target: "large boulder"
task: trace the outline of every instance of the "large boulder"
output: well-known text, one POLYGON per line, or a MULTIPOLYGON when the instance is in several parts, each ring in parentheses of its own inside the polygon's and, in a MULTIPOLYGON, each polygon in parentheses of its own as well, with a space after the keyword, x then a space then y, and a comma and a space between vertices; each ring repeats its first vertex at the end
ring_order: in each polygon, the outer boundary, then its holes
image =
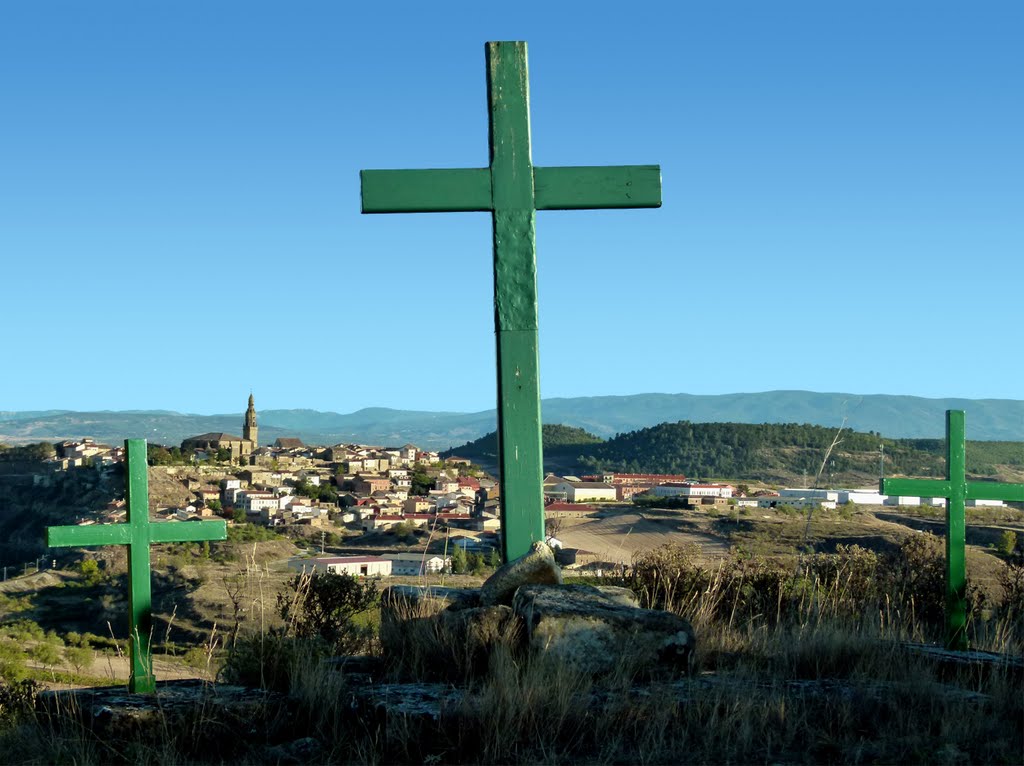
POLYGON ((550 586, 525 584, 516 591, 512 611, 522 620, 527 645, 532 653, 544 654, 581 672, 600 675, 617 671, 645 676, 689 672, 694 658, 695 635, 690 624, 680 616, 669 612, 639 608, 625 603, 622 594, 607 594, 592 586, 584 585, 550 586))
POLYGON ((551 548, 544 542, 538 541, 533 543, 530 550, 521 557, 498 568, 482 585, 480 591, 480 600, 482 605, 489 606, 501 604, 510 605, 516 592, 521 586, 533 584, 559 585, 563 582, 561 569, 556 562, 551 548))

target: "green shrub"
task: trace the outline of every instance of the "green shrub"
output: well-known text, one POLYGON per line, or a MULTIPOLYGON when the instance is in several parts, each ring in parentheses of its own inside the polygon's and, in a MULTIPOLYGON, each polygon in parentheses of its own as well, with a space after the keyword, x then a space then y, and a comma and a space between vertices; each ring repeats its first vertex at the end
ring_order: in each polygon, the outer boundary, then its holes
POLYGON ((75 645, 67 646, 64 650, 64 656, 68 663, 74 668, 76 672, 81 673, 83 669, 90 667, 94 657, 93 650, 86 644, 84 645, 75 645))
POLYGON ((0 638, 0 679, 9 682, 17 682, 23 680, 27 674, 26 658, 21 646, 13 641, 0 638))
POLYGON ((1004 556, 1011 556, 1017 548, 1017 533, 1011 530, 1005 530, 1001 536, 997 548, 998 552, 1004 556))
POLYGON ((372 638, 372 629, 357 623, 356 617, 374 608, 378 602, 377 584, 373 581, 362 581, 348 574, 314 573, 297 575, 288 583, 292 592, 278 594, 278 611, 285 624, 285 633, 302 638, 320 638, 335 652, 341 654, 354 654, 364 650, 372 638))
POLYGON ((104 573, 100 570, 98 562, 93 559, 83 559, 78 565, 79 572, 84 576, 85 584, 89 586, 94 586, 103 582, 104 578, 104 573))
POLYGON ((32 680, 19 680, 5 684, 0 682, 0 729, 4 728, 2 724, 15 722, 22 716, 31 714, 34 710, 36 696, 41 689, 38 683, 32 680))

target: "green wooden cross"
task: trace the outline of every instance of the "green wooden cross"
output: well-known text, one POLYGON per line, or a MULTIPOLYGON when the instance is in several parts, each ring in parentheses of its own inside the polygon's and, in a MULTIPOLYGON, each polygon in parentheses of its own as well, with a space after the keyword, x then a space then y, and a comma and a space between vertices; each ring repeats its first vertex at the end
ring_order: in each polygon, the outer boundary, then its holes
POLYGON ((126 523, 99 525, 48 527, 47 542, 50 547, 79 547, 113 545, 128 545, 130 692, 153 693, 155 689, 150 643, 152 620, 150 545, 156 543, 191 542, 226 539, 226 524, 223 520, 196 522, 171 522, 150 524, 149 509, 146 439, 126 439, 126 484, 127 514, 126 523))
POLYGON ((490 42, 485 45, 489 110, 490 166, 486 168, 361 171, 362 213, 437 212, 491 212, 493 235, 499 453, 504 557, 507 562, 527 552, 533 541, 544 539, 543 492, 535 239, 535 211, 542 210, 661 207, 660 166, 534 167, 531 159, 528 92, 527 48, 525 42, 490 42))
POLYGON ((965 501, 980 499, 1014 501, 1024 501, 1024 485, 1019 484, 967 481, 965 462, 965 412, 958 410, 946 410, 947 471, 945 480, 903 479, 881 479, 880 490, 882 494, 899 496, 946 497, 946 545, 945 642, 948 649, 965 650, 969 647, 966 632, 966 582, 965 501))

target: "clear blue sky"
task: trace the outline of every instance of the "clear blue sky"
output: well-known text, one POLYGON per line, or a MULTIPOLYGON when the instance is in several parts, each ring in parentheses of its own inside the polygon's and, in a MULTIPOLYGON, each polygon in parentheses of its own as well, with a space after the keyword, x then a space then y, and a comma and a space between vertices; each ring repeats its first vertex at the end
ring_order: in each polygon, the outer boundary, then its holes
POLYGON ((544 397, 663 392, 720 393, 782 389, 1021 399, 1024 365, 1020 339, 1024 264, 1024 2, 744 2, 601 3, 76 2, 5 3, 0 13, 0 243, 4 321, 0 409, 161 409, 206 413, 241 411, 251 387, 260 409, 305 407, 346 412, 372 405, 442 411, 492 408, 495 398, 489 217, 485 214, 360 216, 359 168, 482 167, 488 162, 483 42, 518 38, 529 42, 534 164, 662 164, 665 203, 660 210, 538 213, 542 393, 544 397))

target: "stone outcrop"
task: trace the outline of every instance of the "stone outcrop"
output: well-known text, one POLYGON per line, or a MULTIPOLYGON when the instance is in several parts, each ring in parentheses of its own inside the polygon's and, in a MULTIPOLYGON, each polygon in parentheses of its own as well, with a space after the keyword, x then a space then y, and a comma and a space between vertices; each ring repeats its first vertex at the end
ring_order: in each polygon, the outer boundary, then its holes
POLYGON ((394 586, 382 592, 380 637, 385 660, 390 669, 400 675, 456 680, 485 671, 490 653, 496 645, 503 642, 511 646, 518 643, 518 628, 510 607, 503 605, 481 606, 477 589, 463 589, 411 586, 394 586))
POLYGON ((689 622, 672 613, 639 608, 635 593, 623 587, 562 584, 561 572, 548 545, 537 541, 526 555, 501 567, 478 590, 415 586, 393 586, 382 592, 380 637, 388 669, 398 677, 458 681, 485 673, 492 653, 500 645, 521 656, 527 653, 559 661, 578 672, 597 675, 618 671, 645 676, 674 675, 689 671, 694 657, 695 637, 689 622))
POLYGON ((196 680, 160 681, 154 694, 131 694, 123 686, 41 692, 36 700, 37 718, 59 732, 67 726, 92 732, 99 740, 109 743, 131 740, 157 744, 168 738, 184 737, 194 747, 210 754, 226 758, 247 747, 249 741, 273 738, 285 733, 291 726, 286 698, 275 692, 226 684, 213 684, 196 680), (231 738, 223 737, 225 730, 235 733, 231 738))
POLYGON ((533 584, 560 585, 562 581, 561 569, 556 562, 551 548, 545 542, 537 541, 532 544, 530 551, 523 556, 498 568, 482 585, 480 591, 480 600, 483 605, 488 606, 499 604, 511 605, 515 593, 521 586, 533 584))
POLYGON ((582 672, 598 675, 619 671, 646 675, 658 672, 688 672, 694 657, 695 637, 692 627, 685 619, 672 613, 622 604, 622 594, 607 594, 596 588, 585 585, 559 586, 527 585, 517 589, 512 610, 523 622, 526 644, 531 652, 544 654, 582 672))

